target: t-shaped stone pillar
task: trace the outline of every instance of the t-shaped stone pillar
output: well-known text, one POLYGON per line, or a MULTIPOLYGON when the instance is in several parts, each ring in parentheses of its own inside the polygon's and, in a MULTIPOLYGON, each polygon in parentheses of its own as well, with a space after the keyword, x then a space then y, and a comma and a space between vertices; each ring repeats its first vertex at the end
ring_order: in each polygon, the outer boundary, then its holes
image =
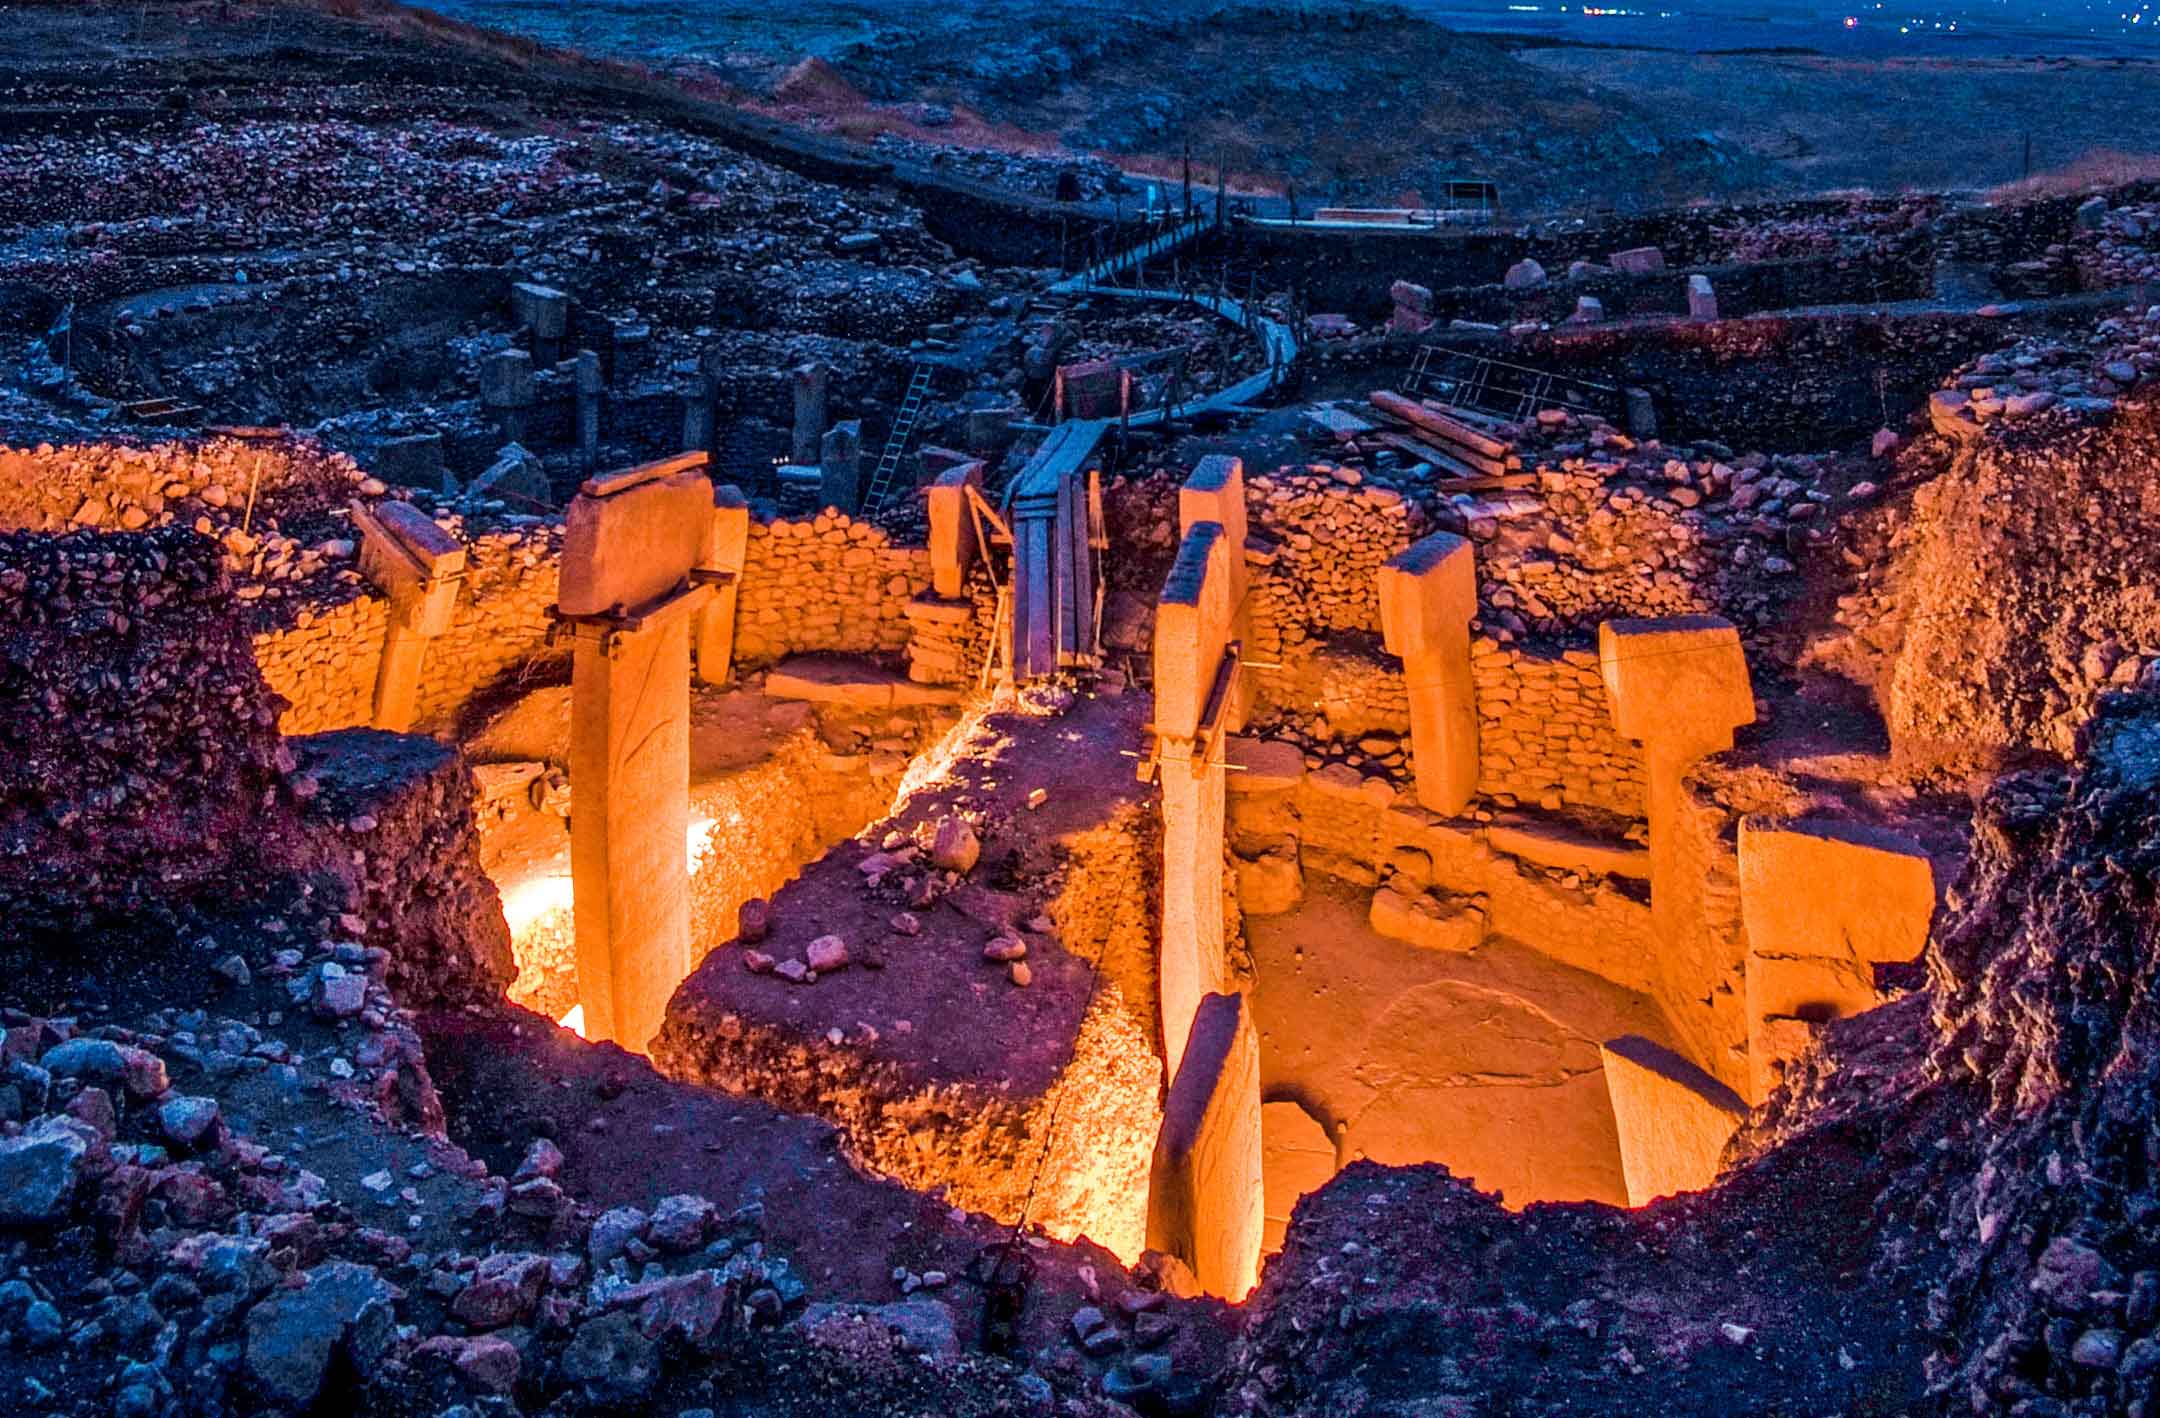
POLYGON ((692 621, 709 590, 690 581, 713 537, 714 496, 699 452, 586 481, 567 512, 558 613, 574 630, 570 768, 572 788, 571 843, 579 991, 588 1037, 643 1051, 660 1026, 670 994, 690 970, 688 875, 689 656, 692 621))
POLYGON ((522 350, 501 350, 481 361, 479 376, 481 405, 494 414, 503 442, 523 442, 527 435, 527 425, 530 409, 535 400, 533 359, 522 350))
POLYGON ((582 350, 577 353, 574 364, 577 437, 580 469, 590 472, 597 464, 600 429, 601 399, 605 388, 598 353, 588 350, 582 350))
POLYGON ((1737 831, 1742 920, 1747 934, 1746 988, 1753 1101, 1760 1103, 1777 1084, 1785 1064, 1804 1048, 1816 1025, 1868 1009, 1876 1005, 1875 965, 1913 961, 1926 946, 1936 898, 1931 860, 1919 844, 1899 834, 1859 824, 1824 821, 1774 821, 1749 816, 1737 831))
POLYGON ((1736 627, 1721 617, 1699 615, 1607 621, 1600 626, 1600 665, 1614 724, 1620 735, 1643 743, 1646 761, 1653 924, 1661 941, 1680 939, 1676 822, 1682 778, 1692 765, 1707 755, 1732 748, 1735 730, 1756 718, 1749 672, 1736 627))
POLYGON ((388 626, 376 683, 371 721, 376 728, 400 732, 410 731, 416 715, 418 688, 428 641, 448 630, 466 563, 466 550, 457 538, 407 502, 386 500, 370 508, 355 502, 351 514, 362 534, 359 569, 389 600, 388 626))
POLYGON ((570 299, 562 290, 530 282, 519 282, 510 287, 513 318, 531 334, 534 354, 541 363, 551 365, 559 358, 562 343, 568 331, 570 299))
POLYGON ((713 594, 699 614, 696 647, 696 664, 699 679, 706 684, 726 684, 730 677, 740 579, 746 565, 750 505, 740 489, 732 485, 714 486, 711 532, 694 578, 713 587, 713 594))
POLYGON ((1237 673, 1229 655, 1232 621, 1230 546, 1220 523, 1199 521, 1186 534, 1158 603, 1154 645, 1155 727, 1160 768, 1164 830, 1163 927, 1159 975, 1166 1060, 1183 1057, 1186 1031, 1202 996, 1225 987, 1227 973, 1223 903, 1226 724, 1237 673))
MULTIPOLYGON (((1252 643, 1249 566, 1246 557, 1249 523, 1241 459, 1225 455, 1212 455, 1202 458, 1179 491, 1179 529, 1181 537, 1202 522, 1214 522, 1222 527, 1229 604, 1231 608, 1230 637, 1245 646, 1252 643)), ((1227 732, 1243 729, 1251 708, 1251 686, 1241 678, 1234 685, 1226 716, 1227 732)))
POLYGON ((1417 797, 1425 809, 1446 815, 1462 813, 1475 795, 1479 777, 1479 727, 1470 651, 1470 624, 1478 609, 1474 552, 1470 541, 1442 531, 1418 541, 1384 565, 1378 575, 1379 604, 1385 647, 1403 659, 1408 693, 1417 797))
POLYGON ((1265 1224, 1259 1047, 1243 994, 1210 993, 1200 1003, 1168 1094, 1150 1174, 1146 1246, 1184 1260, 1202 1290, 1237 1302, 1256 1284, 1265 1224))
POLYGON ((928 547, 931 563, 933 592, 943 599, 957 599, 965 593, 966 575, 978 552, 975 522, 970 505, 971 489, 980 490, 984 468, 982 461, 968 461, 947 468, 925 489, 928 517, 928 547))

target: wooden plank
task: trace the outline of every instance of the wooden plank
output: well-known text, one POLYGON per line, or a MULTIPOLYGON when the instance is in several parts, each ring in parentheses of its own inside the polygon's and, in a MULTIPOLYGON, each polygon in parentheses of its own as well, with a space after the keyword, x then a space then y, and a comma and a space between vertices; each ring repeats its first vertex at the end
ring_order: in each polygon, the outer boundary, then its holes
POLYGON ((1430 462, 1451 480, 1495 476, 1500 474, 1464 462, 1452 452, 1443 449, 1430 442, 1392 433, 1378 435, 1382 443, 1419 460, 1430 462))
POLYGON ((1501 471, 1511 450, 1508 444, 1487 435, 1426 405, 1390 391, 1373 391, 1368 398, 1374 408, 1462 448, 1467 456, 1496 465, 1492 471, 1501 471))
POLYGON ((1444 453, 1455 461, 1464 465, 1477 475, 1499 475, 1510 470, 1510 463, 1506 460, 1491 458, 1450 440, 1420 425, 1405 421, 1380 437, 1413 437, 1426 446, 1444 453))

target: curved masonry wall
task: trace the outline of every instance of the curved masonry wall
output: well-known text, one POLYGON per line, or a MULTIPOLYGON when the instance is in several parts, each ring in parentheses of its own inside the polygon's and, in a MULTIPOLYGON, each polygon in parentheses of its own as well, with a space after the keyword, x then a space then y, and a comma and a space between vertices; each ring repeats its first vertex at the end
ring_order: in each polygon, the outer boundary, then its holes
POLYGON ((1379 776, 1362 776, 1340 765, 1301 775, 1294 784, 1257 787, 1233 775, 1228 821, 1232 849, 1248 857, 1293 837, 1300 870, 1321 872, 1370 889, 1393 883, 1413 894, 1430 888, 1484 910, 1486 932, 1528 944, 1542 953, 1665 1003, 1647 900, 1642 885, 1583 870, 1543 866, 1494 848, 1485 824, 1438 818, 1379 776))
POLYGON ((883 529, 829 510, 810 520, 752 522, 738 600, 736 654, 739 663, 754 667, 770 664, 793 653, 814 652, 898 654, 908 646, 912 628, 906 607, 932 584, 929 550, 896 545, 883 529))
MULTIPOLYGON (((477 695, 512 674, 535 675, 567 660, 567 648, 550 645, 551 609, 557 596, 560 527, 545 526, 483 535, 468 544, 468 569, 448 631, 429 642, 418 694, 418 723, 446 725, 477 695)), ((254 641, 257 662, 269 687, 289 701, 279 727, 289 735, 368 725, 388 620, 387 600, 362 587, 351 587, 344 601, 295 607, 290 624, 257 632, 254 641)))

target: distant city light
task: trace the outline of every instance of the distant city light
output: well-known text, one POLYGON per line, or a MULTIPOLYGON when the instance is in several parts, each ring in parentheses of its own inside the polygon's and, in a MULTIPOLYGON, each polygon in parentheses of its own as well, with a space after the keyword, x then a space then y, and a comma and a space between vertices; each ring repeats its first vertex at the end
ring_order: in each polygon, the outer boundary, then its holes
POLYGON ((1843 27, 1849 30, 1857 29, 1859 24, 1858 17, 1849 15, 1844 17, 1843 22, 1843 27))

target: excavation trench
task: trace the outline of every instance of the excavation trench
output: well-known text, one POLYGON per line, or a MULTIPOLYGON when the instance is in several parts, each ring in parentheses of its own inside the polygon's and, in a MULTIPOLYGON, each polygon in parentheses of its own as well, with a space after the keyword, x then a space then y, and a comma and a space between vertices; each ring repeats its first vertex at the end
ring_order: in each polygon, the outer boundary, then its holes
MULTIPOLYGON (((686 841, 693 961, 734 936, 743 905, 772 895, 837 843, 885 815, 917 759, 933 751, 955 715, 944 707, 856 711, 742 692, 700 690, 692 698, 692 761, 686 841)), ((511 1001, 576 1029, 579 1009, 568 815, 575 787, 566 773, 567 694, 543 689, 498 717, 475 740, 483 865, 501 893, 519 973, 507 992, 511 1001)))

